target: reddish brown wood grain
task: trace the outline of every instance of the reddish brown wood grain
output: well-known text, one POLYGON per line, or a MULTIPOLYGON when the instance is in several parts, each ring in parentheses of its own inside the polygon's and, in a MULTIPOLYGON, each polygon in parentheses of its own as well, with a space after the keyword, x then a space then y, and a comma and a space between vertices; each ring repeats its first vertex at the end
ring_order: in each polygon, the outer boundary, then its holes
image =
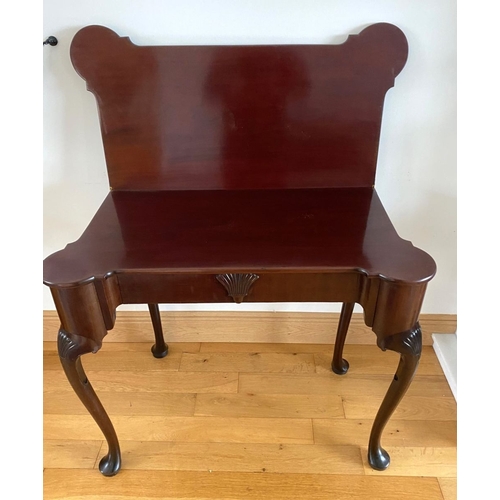
POLYGON ((370 188, 328 189, 188 191, 114 191, 110 193, 80 239, 45 261, 45 282, 50 285, 76 284, 94 277, 102 277, 110 273, 173 272, 209 273, 249 271, 286 272, 299 271, 330 272, 347 271, 364 273, 373 276, 382 275, 392 280, 410 282, 428 281, 436 271, 434 261, 426 254, 398 236, 374 190, 370 188))
POLYGON ((174 46, 158 47, 140 46, 104 27, 90 26, 78 31, 71 46, 71 58, 75 67, 97 98, 110 185, 114 189, 239 189, 373 186, 374 182, 384 95, 406 62, 408 47, 403 33, 395 26, 381 23, 369 27, 340 45, 238 46, 174 46))

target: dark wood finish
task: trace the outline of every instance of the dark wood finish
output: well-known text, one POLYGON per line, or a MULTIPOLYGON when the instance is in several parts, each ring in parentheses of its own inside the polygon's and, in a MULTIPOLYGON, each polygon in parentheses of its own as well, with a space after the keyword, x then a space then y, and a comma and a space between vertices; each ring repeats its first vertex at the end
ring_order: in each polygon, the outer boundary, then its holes
POLYGON ((90 339, 69 333, 60 328, 58 336, 58 352, 65 373, 69 381, 75 392, 98 425, 103 433, 108 444, 108 452, 101 460, 99 464, 99 469, 102 474, 106 476, 113 476, 119 471, 121 464, 121 455, 117 436, 113 426, 108 416, 90 383, 82 367, 80 356, 87 353, 96 351, 97 347, 90 339))
POLYGON ((370 435, 368 451, 368 459, 371 467, 377 470, 384 470, 390 465, 390 457, 386 450, 382 448, 380 443, 382 433, 390 417, 393 413, 409 387, 418 366, 422 350, 422 336, 420 326, 418 322, 412 329, 402 333, 391 336, 379 343, 380 347, 384 350, 389 349, 401 354, 400 361, 393 380, 377 414, 370 435))
POLYGON ((148 304, 148 306, 153 326, 155 338, 155 343, 151 349, 153 356, 157 358, 161 358, 165 357, 168 353, 168 346, 164 340, 164 336, 162 326, 160 313, 158 304, 148 304))
POLYGON ((105 153, 111 188, 116 189, 239 189, 373 186, 374 182, 384 95, 406 62, 408 50, 406 38, 397 27, 382 23, 369 27, 340 45, 173 47, 147 47, 134 45, 129 39, 101 26, 89 26, 76 33, 71 46, 71 59, 76 70, 87 82, 87 88, 97 97, 105 153))
MULTIPOLYGON (((110 272, 117 273, 119 282, 123 273, 161 272, 166 273, 192 272, 218 274, 229 272, 253 272, 260 275, 259 270, 271 272, 293 271, 336 272, 340 270, 372 276, 384 276, 391 280, 417 283, 429 280, 435 271, 435 264, 431 257, 398 236, 373 188, 330 189, 183 191, 111 191, 86 230, 78 241, 45 260, 45 282, 49 285, 75 285, 108 276, 110 272)), ((261 287, 264 276, 253 287, 261 287)))
POLYGON ((346 374, 349 368, 349 363, 342 356, 344 346, 355 303, 351 302, 352 303, 344 303, 342 307, 334 348, 334 353, 331 366, 334 373, 341 375, 346 374))
POLYGON ((260 277, 253 273, 230 273, 228 274, 222 274, 216 275, 216 279, 223 285, 227 292, 228 296, 232 297, 235 303, 241 303, 243 300, 249 293, 253 284, 260 277))
POLYGON ((332 364, 335 372, 346 373, 348 365, 341 355, 354 302, 363 306, 365 323, 374 330, 379 347, 401 352, 401 363, 375 421, 369 446, 370 464, 380 470, 389 464, 388 454, 379 446, 382 430, 408 386, 418 363, 418 317, 427 285, 437 268, 429 255, 398 236, 374 188, 375 172, 384 96, 405 64, 408 48, 404 34, 396 27, 382 22, 349 37, 344 44, 306 46, 140 47, 102 26, 89 26, 77 32, 71 46, 71 61, 97 100, 111 190, 80 239, 44 260, 44 283, 50 286, 61 322, 61 338, 75 346, 61 356, 68 378, 104 432, 111 450, 100 469, 105 474, 115 473, 120 465, 118 444, 107 415, 83 375, 78 355, 99 349, 108 330, 113 328, 119 304, 148 302, 156 338, 152 351, 158 357, 167 354, 157 303, 323 301, 344 303, 332 364))
MULTIPOLYGON (((304 273, 294 272, 286 273, 268 272, 261 275, 245 298, 245 302, 299 302, 303 301, 336 302, 344 300, 356 300, 360 295, 359 289, 362 281, 367 282, 362 275, 357 275, 353 273, 339 272, 308 273, 306 278, 304 273)), ((234 301, 216 278, 218 274, 204 273, 206 274, 195 273, 187 275, 182 273, 172 273, 159 275, 154 277, 149 273, 122 273, 118 275, 124 303, 142 303, 146 302, 169 303, 229 303, 234 301)))

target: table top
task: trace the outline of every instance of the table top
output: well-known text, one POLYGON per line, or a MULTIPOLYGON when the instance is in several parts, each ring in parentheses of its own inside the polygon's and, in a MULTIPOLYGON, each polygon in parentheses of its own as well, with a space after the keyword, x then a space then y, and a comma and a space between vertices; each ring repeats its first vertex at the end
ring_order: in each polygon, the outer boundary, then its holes
POLYGON ((72 41, 70 55, 75 68, 96 98, 110 186, 115 190, 271 189, 294 188, 369 187, 374 185, 384 98, 407 60, 408 46, 405 36, 398 27, 385 23, 378 23, 367 27, 341 44, 315 45, 193 46, 141 46, 103 26, 88 26, 80 30, 72 41))
POLYGON ((419 282, 431 279, 436 269, 434 261, 429 255, 398 236, 374 188, 331 188, 325 189, 176 191, 111 191, 80 239, 48 257, 44 263, 44 282, 49 285, 66 285, 79 283, 114 272, 151 272, 168 273, 191 272, 320 272, 357 271, 398 281, 419 282))
POLYGON ((44 282, 51 286, 69 286, 115 273, 357 272, 412 284, 431 280, 436 268, 433 258, 398 236, 373 187, 384 97, 407 60, 408 46, 403 32, 393 25, 378 22, 338 45, 236 46, 139 46, 103 26, 89 26, 76 33, 71 46, 71 61, 96 96, 111 191, 79 240, 45 259, 44 282))

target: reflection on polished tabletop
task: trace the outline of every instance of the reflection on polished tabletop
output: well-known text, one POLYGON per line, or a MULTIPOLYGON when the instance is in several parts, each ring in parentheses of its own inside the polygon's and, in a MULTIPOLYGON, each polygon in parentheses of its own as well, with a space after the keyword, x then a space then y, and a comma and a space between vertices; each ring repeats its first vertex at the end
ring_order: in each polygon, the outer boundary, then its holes
POLYGON ((310 270, 330 272, 335 270, 358 271, 371 275, 386 274, 392 279, 413 282, 429 280, 434 271, 434 262, 427 254, 398 237, 375 191, 369 188, 336 189, 181 191, 111 191, 80 239, 46 260, 46 283, 74 284, 105 275, 111 270, 118 272, 131 272, 144 270, 221 272, 227 269, 249 271, 310 270))

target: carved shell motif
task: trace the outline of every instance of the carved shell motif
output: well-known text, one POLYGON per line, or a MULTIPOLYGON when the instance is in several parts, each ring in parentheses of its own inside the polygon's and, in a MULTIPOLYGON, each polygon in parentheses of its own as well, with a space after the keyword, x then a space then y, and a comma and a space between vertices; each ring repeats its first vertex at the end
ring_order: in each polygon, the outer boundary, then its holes
POLYGON ((216 279, 224 286, 230 297, 237 303, 241 303, 246 295, 248 295, 252 285, 259 277, 258 275, 251 273, 244 274, 224 274, 216 275, 216 279))
POLYGON ((95 353, 100 349, 100 345, 91 339, 67 332, 61 328, 59 329, 57 343, 59 356, 64 359, 73 360, 83 354, 92 352, 95 353))
POLYGON ((392 335, 382 340, 378 345, 384 350, 388 349, 399 353, 414 356, 420 358, 422 350, 422 335, 421 328, 418 322, 417 322, 412 329, 392 335))
POLYGON ((402 339, 403 349, 406 353, 416 356, 420 357, 422 349, 422 334, 420 326, 418 322, 410 331, 406 337, 402 339))

